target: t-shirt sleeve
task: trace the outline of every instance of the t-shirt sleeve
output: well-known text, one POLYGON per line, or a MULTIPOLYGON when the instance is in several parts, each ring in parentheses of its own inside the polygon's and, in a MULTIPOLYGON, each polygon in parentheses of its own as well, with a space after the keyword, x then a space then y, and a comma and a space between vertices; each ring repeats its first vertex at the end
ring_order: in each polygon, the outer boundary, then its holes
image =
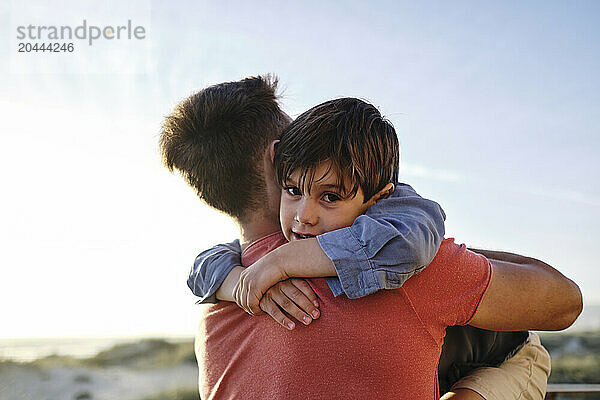
POLYGON ((422 320, 427 320, 431 323, 438 323, 442 326, 459 325, 467 325, 473 317, 490 283, 492 270, 488 260, 483 256, 469 251, 464 244, 459 245, 455 244, 453 239, 445 239, 432 263, 420 274, 412 278, 414 281, 407 291, 412 303, 422 320))

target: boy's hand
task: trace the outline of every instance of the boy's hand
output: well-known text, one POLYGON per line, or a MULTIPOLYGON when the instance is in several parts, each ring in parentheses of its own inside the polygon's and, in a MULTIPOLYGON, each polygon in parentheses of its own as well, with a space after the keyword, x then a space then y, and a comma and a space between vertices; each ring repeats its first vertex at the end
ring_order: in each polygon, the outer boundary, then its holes
POLYGON ((234 297, 237 304, 243 309, 250 314, 255 315, 261 314, 261 310, 259 303, 265 292, 278 282, 289 278, 283 269, 277 266, 281 264, 269 262, 269 255, 266 256, 241 272, 238 282, 234 289, 234 297))
POLYGON ((323 251, 315 238, 310 238, 291 242, 283 245, 266 255, 242 272, 235 290, 235 298, 238 305, 251 314, 255 315, 261 313, 259 305, 260 300, 266 291, 278 282, 293 277, 317 277, 336 276, 337 272, 332 262, 323 251))
POLYGON ((261 310, 268 314, 280 324, 284 327, 290 330, 294 329, 295 325, 282 311, 283 310, 303 324, 308 325, 314 319, 318 318, 320 314, 317 308, 319 304, 315 293, 305 280, 294 278, 279 282, 268 290, 261 299, 259 305, 261 310))

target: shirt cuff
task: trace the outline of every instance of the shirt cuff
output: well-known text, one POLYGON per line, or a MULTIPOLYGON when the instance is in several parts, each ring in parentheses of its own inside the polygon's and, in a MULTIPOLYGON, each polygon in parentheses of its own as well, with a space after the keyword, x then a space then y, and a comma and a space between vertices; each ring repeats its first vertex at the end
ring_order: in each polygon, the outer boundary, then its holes
POLYGON ((228 275, 231 271, 237 264, 231 264, 225 268, 219 273, 211 283, 207 293, 199 296, 199 300, 194 304, 209 304, 218 303, 219 301, 216 297, 216 293, 228 275))
POLYGON ((216 297, 216 293, 232 269, 236 266, 241 265, 240 256, 241 250, 238 239, 230 243, 218 245, 199 254, 194 262, 188 278, 188 286, 196 296, 200 298, 196 303, 198 304, 219 302, 216 297))
POLYGON ((339 295, 342 291, 351 299, 358 298, 374 292, 380 289, 377 283, 376 277, 370 261, 362 243, 353 235, 350 226, 334 231, 317 236, 317 240, 320 246, 325 253, 332 261, 337 272, 338 278, 328 279, 327 281, 335 296, 339 295), (339 244, 344 243, 343 249, 339 244))

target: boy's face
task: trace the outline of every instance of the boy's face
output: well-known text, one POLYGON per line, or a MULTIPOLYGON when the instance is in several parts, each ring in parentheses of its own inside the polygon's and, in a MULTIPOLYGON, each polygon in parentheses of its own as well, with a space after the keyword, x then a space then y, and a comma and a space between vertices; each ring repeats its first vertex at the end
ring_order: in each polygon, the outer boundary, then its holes
POLYGON ((344 193, 339 193, 337 186, 337 173, 332 169, 325 175, 329 168, 329 163, 322 163, 315 168, 315 177, 310 188, 305 187, 301 189, 298 185, 300 171, 293 172, 282 190, 280 210, 280 219, 283 232, 288 241, 303 239, 344 227, 350 226, 358 216, 362 215, 371 206, 371 201, 365 203, 363 191, 359 188, 357 194, 352 198, 345 199, 344 193))

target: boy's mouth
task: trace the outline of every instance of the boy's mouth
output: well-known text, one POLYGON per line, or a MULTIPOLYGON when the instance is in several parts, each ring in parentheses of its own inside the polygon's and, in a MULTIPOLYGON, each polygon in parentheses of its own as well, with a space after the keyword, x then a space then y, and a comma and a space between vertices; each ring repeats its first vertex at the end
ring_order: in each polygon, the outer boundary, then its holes
POLYGON ((305 234, 303 234, 292 231, 292 239, 297 240, 305 239, 315 237, 315 235, 305 234))

